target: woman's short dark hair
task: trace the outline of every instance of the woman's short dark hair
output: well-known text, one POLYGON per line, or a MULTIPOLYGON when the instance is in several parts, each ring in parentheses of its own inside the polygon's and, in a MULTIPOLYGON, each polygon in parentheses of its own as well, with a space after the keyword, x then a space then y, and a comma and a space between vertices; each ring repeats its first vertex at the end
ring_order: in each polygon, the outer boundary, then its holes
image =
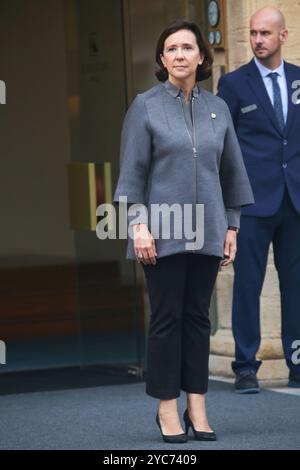
POLYGON ((156 48, 156 61, 160 68, 155 73, 158 80, 163 82, 168 79, 168 72, 163 64, 160 56, 163 55, 165 40, 172 34, 180 30, 185 29, 194 33, 199 49, 204 57, 202 64, 197 66, 196 81, 201 81, 210 77, 212 72, 213 56, 208 43, 204 35, 196 24, 187 20, 178 19, 173 22, 163 30, 158 40, 156 48))

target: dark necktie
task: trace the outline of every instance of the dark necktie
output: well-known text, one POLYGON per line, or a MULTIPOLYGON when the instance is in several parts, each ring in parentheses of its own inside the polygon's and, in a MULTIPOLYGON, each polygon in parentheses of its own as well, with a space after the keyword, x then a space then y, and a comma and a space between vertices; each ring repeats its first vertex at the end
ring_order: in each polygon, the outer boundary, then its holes
POLYGON ((272 81, 273 89, 274 104, 273 104, 276 117, 281 130, 282 132, 285 126, 283 111, 282 101, 280 88, 277 80, 278 74, 277 72, 273 72, 268 74, 272 81))

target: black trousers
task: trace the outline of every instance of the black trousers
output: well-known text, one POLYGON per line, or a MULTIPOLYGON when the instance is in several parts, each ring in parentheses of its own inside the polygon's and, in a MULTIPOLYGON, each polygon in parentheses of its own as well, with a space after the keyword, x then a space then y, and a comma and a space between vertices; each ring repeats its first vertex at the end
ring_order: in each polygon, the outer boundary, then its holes
POLYGON ((203 394, 207 392, 208 380, 208 369, 210 338, 210 330, 209 309, 212 292, 216 279, 221 258, 214 256, 209 256, 192 253, 181 253, 157 259, 157 265, 143 265, 144 272, 146 277, 150 301, 151 313, 147 344, 146 377, 146 393, 153 397, 161 399, 173 399, 180 396, 180 390, 190 393, 203 394))

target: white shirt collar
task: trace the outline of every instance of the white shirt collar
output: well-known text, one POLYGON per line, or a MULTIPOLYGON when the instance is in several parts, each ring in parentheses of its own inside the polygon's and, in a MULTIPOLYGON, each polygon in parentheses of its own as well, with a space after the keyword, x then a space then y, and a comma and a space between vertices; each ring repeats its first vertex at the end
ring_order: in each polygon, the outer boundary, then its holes
POLYGON ((277 68, 273 70, 269 69, 260 63, 256 57, 254 57, 254 59, 256 66, 257 66, 262 77, 265 78, 269 73, 273 73, 277 72, 279 76, 283 77, 285 73, 284 70, 284 62, 282 59, 278 68, 277 68))

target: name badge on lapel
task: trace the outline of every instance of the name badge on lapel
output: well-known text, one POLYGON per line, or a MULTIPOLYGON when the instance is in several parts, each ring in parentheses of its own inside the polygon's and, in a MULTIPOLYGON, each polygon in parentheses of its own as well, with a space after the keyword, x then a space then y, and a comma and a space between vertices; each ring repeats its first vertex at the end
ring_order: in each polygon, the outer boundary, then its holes
POLYGON ((241 111, 244 115, 245 114, 249 112, 253 111, 257 109, 257 105, 255 104, 253 104, 246 107, 242 108, 241 107, 241 111))

